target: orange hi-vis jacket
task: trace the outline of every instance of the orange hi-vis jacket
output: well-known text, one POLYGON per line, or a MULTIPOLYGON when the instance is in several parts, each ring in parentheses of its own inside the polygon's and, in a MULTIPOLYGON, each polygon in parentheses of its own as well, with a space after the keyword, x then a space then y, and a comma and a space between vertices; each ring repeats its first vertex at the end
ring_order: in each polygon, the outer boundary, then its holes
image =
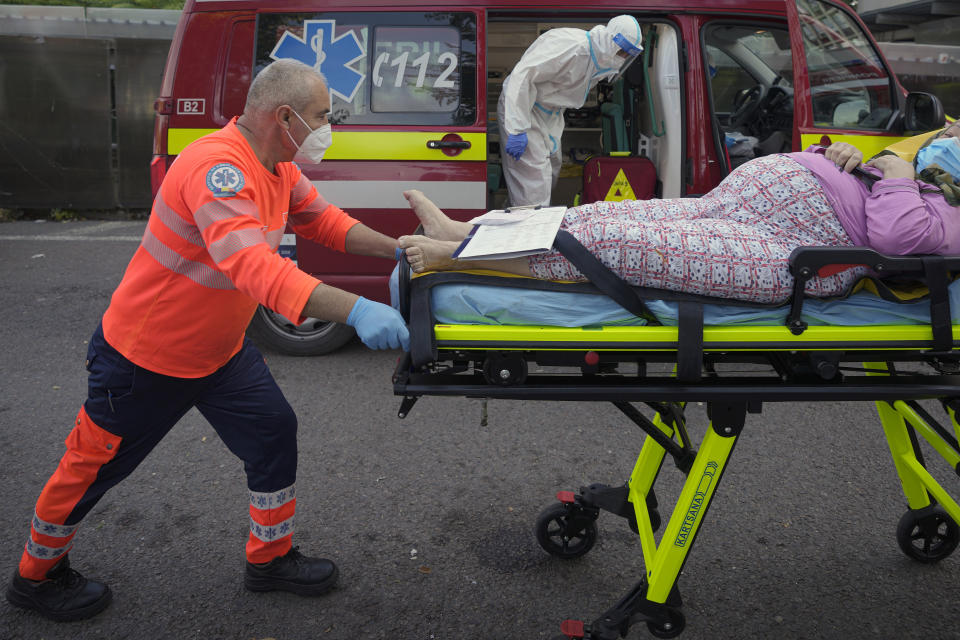
POLYGON ((144 236, 106 310, 102 324, 106 341, 133 363, 160 374, 189 378, 203 377, 219 369, 240 349, 245 330, 259 302, 299 324, 306 301, 319 281, 276 253, 287 223, 301 236, 343 252, 347 233, 357 221, 323 199, 294 163, 278 163, 273 174, 265 168, 237 127, 236 118, 219 131, 204 136, 184 149, 171 166, 156 197, 144 236))

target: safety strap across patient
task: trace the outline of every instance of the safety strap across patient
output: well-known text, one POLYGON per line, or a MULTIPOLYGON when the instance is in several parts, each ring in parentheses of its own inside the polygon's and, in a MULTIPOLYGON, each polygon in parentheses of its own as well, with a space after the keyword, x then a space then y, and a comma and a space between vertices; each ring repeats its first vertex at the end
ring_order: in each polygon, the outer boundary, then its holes
POLYGON ((585 248, 575 237, 565 230, 559 230, 554 241, 554 247, 569 261, 595 286, 625 309, 636 316, 646 318, 656 318, 633 288, 585 248))
MULTIPOLYGON (((582 273, 595 287, 608 296, 629 312, 639 317, 655 318, 635 288, 630 285, 587 250, 578 240, 565 230, 559 230, 553 246, 582 273)), ((694 381, 701 378, 703 351, 703 308, 700 302, 689 300, 679 300, 678 308, 677 378, 683 381, 694 381)))

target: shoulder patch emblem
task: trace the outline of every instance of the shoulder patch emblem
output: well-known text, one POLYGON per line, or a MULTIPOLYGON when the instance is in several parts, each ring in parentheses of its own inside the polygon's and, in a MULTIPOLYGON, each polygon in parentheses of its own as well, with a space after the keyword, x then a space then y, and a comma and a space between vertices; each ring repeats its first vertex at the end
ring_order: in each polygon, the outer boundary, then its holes
POLYGON ((206 185, 215 198, 225 198, 235 196, 243 187, 245 183, 244 177, 241 171, 236 167, 229 163, 219 163, 212 167, 208 172, 206 176, 206 185))

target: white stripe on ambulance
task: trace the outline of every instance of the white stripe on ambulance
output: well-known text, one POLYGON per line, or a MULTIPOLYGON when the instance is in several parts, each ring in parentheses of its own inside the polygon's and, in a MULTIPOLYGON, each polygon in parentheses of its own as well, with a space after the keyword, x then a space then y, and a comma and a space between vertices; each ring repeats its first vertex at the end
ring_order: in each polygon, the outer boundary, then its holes
POLYGON ((408 209, 409 205, 402 195, 403 191, 413 189, 420 190, 441 209, 469 209, 486 210, 486 182, 476 181, 382 181, 342 180, 340 181, 312 181, 318 192, 329 202, 343 209, 349 213, 351 208, 358 209, 397 208, 408 209))

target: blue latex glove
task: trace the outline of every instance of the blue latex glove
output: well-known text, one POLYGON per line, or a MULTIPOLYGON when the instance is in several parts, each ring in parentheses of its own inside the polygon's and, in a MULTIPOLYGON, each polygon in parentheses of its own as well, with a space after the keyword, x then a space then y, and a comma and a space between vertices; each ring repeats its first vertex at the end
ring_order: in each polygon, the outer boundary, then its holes
POLYGON ((508 134, 508 138, 506 146, 506 152, 515 159, 519 159, 526 149, 528 142, 527 135, 524 131, 518 134, 508 134))
POLYGON ((346 321, 349 326, 353 327, 364 344, 373 349, 390 349, 401 348, 405 351, 409 349, 409 332, 399 312, 391 307, 359 296, 346 321))

